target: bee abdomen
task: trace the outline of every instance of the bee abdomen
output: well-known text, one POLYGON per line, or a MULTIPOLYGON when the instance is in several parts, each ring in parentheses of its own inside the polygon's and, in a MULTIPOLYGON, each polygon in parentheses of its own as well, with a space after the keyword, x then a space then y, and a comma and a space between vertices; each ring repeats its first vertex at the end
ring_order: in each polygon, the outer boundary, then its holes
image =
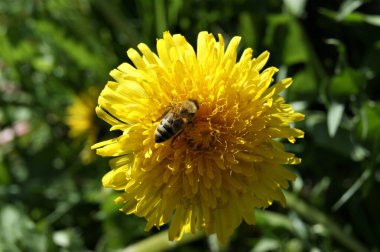
POLYGON ((173 118, 164 118, 160 123, 156 129, 155 134, 155 141, 156 143, 160 143, 165 141, 176 135, 176 134, 182 130, 183 126, 183 121, 181 120, 173 120, 173 118))
POLYGON ((161 131, 161 130, 157 128, 156 132, 155 133, 155 141, 156 143, 160 143, 165 141, 172 137, 173 136, 164 131, 161 131))

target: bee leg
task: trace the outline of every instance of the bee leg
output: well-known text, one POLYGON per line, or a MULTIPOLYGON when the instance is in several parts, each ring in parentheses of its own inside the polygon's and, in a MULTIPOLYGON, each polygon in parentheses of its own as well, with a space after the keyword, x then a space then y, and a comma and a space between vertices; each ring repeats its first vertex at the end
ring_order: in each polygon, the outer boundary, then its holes
POLYGON ((176 138, 180 135, 181 135, 181 134, 184 130, 183 128, 178 134, 173 137, 171 142, 171 146, 173 149, 173 144, 176 138))

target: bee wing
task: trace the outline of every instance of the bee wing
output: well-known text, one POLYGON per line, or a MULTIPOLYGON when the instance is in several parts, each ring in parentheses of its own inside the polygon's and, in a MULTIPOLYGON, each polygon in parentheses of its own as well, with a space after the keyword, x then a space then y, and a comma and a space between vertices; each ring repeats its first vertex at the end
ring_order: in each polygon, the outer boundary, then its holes
POLYGON ((159 114, 161 114, 158 118, 153 121, 153 122, 157 122, 162 120, 169 112, 174 110, 175 108, 176 107, 172 104, 170 104, 170 105, 163 107, 158 110, 159 114))
POLYGON ((162 115, 157 118, 152 122, 157 122, 162 120, 169 112, 172 112, 173 114, 173 119, 177 119, 182 117, 179 115, 180 109, 181 111, 181 106, 177 104, 173 104, 173 103, 169 105, 158 110, 159 114, 161 114, 162 115))
POLYGON ((171 109, 166 107, 159 110, 160 113, 161 111, 161 116, 160 116, 152 122, 157 122, 161 121, 169 112, 170 110, 171 109))

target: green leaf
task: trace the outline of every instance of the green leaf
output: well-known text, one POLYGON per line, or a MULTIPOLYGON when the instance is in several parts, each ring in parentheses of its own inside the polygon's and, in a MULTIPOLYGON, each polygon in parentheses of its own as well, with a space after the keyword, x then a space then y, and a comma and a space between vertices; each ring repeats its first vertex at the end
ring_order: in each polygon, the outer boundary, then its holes
MULTIPOLYGON (((10 182, 10 178, 9 173, 7 169, 6 165, 3 161, 2 159, 3 159, 1 155, 0 156, 0 186, 2 186, 8 184, 10 182)), ((2 154, 1 152, 0 154, 2 154)))
POLYGON ((244 34, 244 41, 247 46, 254 48, 256 48, 257 44, 257 29, 250 13, 248 12, 242 12, 239 16, 239 34, 244 34))
POLYGON ((266 238, 261 238, 252 249, 251 252, 262 252, 273 251, 277 251, 280 249, 281 245, 279 241, 274 239, 266 238))
POLYGON ((282 214, 264 210, 255 210, 256 222, 258 226, 259 227, 263 229, 270 227, 273 228, 281 228, 285 229, 290 232, 294 232, 294 228, 291 221, 288 217, 282 214))
POLYGON ((356 9, 360 7, 361 6, 363 1, 357 0, 346 0, 341 5, 336 17, 337 20, 340 21, 342 20, 356 9))
POLYGON ((355 12, 354 10, 358 8, 362 5, 363 1, 358 1, 346 0, 342 5, 339 11, 337 12, 324 8, 320 8, 319 12, 324 16, 335 20, 339 22, 350 23, 367 23, 371 25, 378 26, 380 26, 380 15, 369 15, 359 12, 355 12))
POLYGON ((41 233, 37 230, 34 222, 29 219, 26 215, 15 207, 11 205, 7 205, 0 209, 0 230, 3 230, 0 233, 0 248, 3 251, 47 251, 47 238, 41 233))
POLYGON ((341 100, 345 101, 346 100, 352 95, 356 95, 358 94, 360 90, 360 86, 365 84, 365 79, 358 71, 348 67, 346 67, 342 72, 334 76, 331 81, 330 86, 330 90, 332 97, 336 99, 337 100, 341 100))
POLYGON ((155 4, 156 26, 156 35, 158 36, 162 36, 162 33, 169 28, 167 26, 167 22, 166 9, 167 9, 163 0, 157 0, 153 2, 155 3, 155 4))
MULTIPOLYGON (((342 155, 347 158, 352 159, 350 160, 361 161, 356 159, 357 143, 354 142, 352 138, 351 133, 348 129, 342 128, 332 137, 329 134, 327 124, 327 119, 325 114, 321 112, 315 112, 311 113, 309 112, 306 123, 307 128, 305 131, 314 138, 315 144, 320 146, 332 152, 333 153, 342 155)), ((366 151, 363 156, 359 156, 363 159, 369 155, 366 151)))
POLYGON ((365 16, 364 20, 368 23, 372 25, 379 26, 380 26, 380 15, 365 15, 365 16))
POLYGON ((299 99, 304 100, 315 99, 315 94, 317 91, 317 85, 316 78, 315 74, 310 66, 306 66, 305 69, 301 70, 294 75, 293 78, 293 83, 291 87, 288 91, 289 93, 289 98, 293 100, 295 100, 299 99))
POLYGON ((294 252, 298 252, 305 251, 306 250, 303 243, 301 239, 293 239, 286 241, 283 252, 284 251, 290 252, 290 251, 294 252))
POLYGON ((341 197, 333 206, 332 210, 336 211, 352 197, 356 192, 365 182, 369 177, 371 173, 372 172, 368 169, 366 169, 363 173, 360 178, 355 181, 352 185, 341 197))
POLYGON ((287 35, 285 38, 285 44, 283 53, 284 53, 283 57, 284 63, 291 65, 292 64, 300 63, 308 61, 308 50, 303 31, 300 25, 296 19, 289 16, 287 25, 289 30, 287 35))
POLYGON ((268 17, 268 26, 266 35, 265 39, 265 43, 274 48, 280 48, 283 55, 283 63, 289 65, 299 63, 303 63, 308 61, 308 51, 307 44, 303 30, 296 18, 288 14, 282 14, 278 15, 272 15, 268 17))
POLYGON ((328 111, 327 118, 327 122, 329 135, 330 137, 334 137, 337 130, 339 126, 343 116, 344 110, 344 105, 342 104, 337 103, 333 103, 330 107, 328 111))
POLYGON ((374 141, 378 140, 380 137, 380 103, 378 102, 368 101, 360 110, 360 120, 358 126, 358 130, 359 136, 362 140, 366 140, 371 142, 374 141))
POLYGON ((168 7, 168 25, 171 27, 175 26, 177 23, 179 19, 180 11, 182 8, 184 4, 184 1, 180 0, 172 0, 168 7))
POLYGON ((337 72, 341 72, 343 67, 344 69, 348 64, 347 59, 346 48, 345 44, 341 41, 337 39, 333 38, 328 38, 330 39, 326 39, 325 43, 336 47, 337 53, 338 53, 338 57, 337 61, 335 65, 335 71, 337 72))
POLYGON ((294 15, 295 16, 300 17, 304 14, 307 1, 308 0, 284 0, 284 5, 286 6, 290 13, 294 15))

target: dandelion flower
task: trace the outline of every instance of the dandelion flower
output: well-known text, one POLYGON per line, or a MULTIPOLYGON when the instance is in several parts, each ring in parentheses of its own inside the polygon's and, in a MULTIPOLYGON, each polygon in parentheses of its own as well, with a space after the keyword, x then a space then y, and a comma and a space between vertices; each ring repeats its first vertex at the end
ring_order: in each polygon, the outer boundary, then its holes
POLYGON ((211 33, 199 32, 196 52, 182 35, 165 32, 162 39, 157 39, 157 55, 144 44, 137 45, 140 52, 130 48, 127 53, 133 64, 124 63, 109 73, 115 81, 109 81, 100 95, 96 111, 99 117, 111 125, 111 130, 121 130, 122 136, 92 146, 99 155, 115 157, 110 161, 111 170, 102 179, 104 187, 123 191, 115 201, 123 205, 121 211, 143 217, 147 220, 146 231, 154 226, 158 227, 170 222, 169 240, 178 240, 185 233, 202 230, 207 234, 215 233, 220 241, 225 242, 243 220, 249 224, 255 224, 254 209, 269 207, 275 200, 285 206, 285 198, 281 189, 288 188, 288 182, 295 179, 295 175, 281 165, 288 164, 298 164, 301 160, 291 153, 285 152, 283 144, 274 139, 286 138, 293 144, 296 138, 302 138, 304 134, 301 130, 290 127, 293 122, 302 120, 305 116, 294 111, 278 93, 290 86, 292 80, 288 78, 272 85, 273 75, 279 70, 274 67, 263 68, 270 54, 266 51, 253 59, 251 48, 246 48, 237 62, 237 48, 241 38, 233 36, 226 49, 223 37, 218 34, 218 41, 211 33), (155 143, 155 131, 166 111, 186 100, 195 100, 199 107, 195 117, 174 139, 159 143, 155 143))
POLYGON ((96 106, 99 93, 96 88, 90 88, 78 96, 75 97, 71 105, 67 108, 66 113, 66 117, 65 121, 69 128, 69 137, 73 139, 81 139, 85 141, 84 147, 80 153, 80 157, 82 162, 86 164, 90 163, 93 159, 94 155, 90 148, 94 144, 96 143, 97 137, 99 130, 95 122, 96 118, 96 114, 94 110, 96 106))

